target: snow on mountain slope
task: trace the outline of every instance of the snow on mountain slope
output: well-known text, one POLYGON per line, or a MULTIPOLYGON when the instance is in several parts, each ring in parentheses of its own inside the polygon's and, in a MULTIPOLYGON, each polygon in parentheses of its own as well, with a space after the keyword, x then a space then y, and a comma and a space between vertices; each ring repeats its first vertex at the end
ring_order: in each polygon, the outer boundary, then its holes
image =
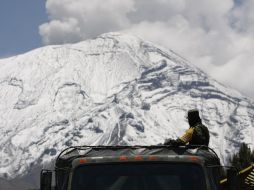
POLYGON ((93 145, 104 144, 124 145, 153 144, 161 143, 167 138, 176 138, 184 132, 188 127, 185 115, 188 109, 198 108, 201 112, 201 116, 211 133, 211 139, 210 146, 226 161, 227 156, 235 151, 241 142, 245 142, 254 147, 254 102, 239 93, 220 84, 173 52, 131 36, 114 33, 108 33, 94 39, 74 44, 43 47, 22 55, 0 60, 0 177, 11 178, 26 174, 33 166, 47 163, 53 160, 59 151, 69 145, 93 145))

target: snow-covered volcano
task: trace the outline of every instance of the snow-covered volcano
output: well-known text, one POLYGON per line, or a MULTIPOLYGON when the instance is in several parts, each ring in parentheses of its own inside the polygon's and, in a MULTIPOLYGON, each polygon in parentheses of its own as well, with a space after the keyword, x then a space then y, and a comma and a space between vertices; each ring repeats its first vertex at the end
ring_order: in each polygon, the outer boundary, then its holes
POLYGON ((0 60, 0 176, 6 178, 13 178, 24 174, 36 165, 41 165, 54 159, 59 151, 69 145, 97 145, 102 144, 127 145, 147 145, 161 143, 167 138, 175 138, 183 133, 188 127, 185 116, 188 109, 199 108, 203 121, 208 127, 211 133, 210 146, 225 160, 227 155, 235 150, 242 141, 254 146, 254 105, 252 101, 235 91, 220 84, 192 65, 175 53, 135 37, 114 33, 108 33, 94 39, 74 44, 51 46, 40 48, 22 55, 0 60))

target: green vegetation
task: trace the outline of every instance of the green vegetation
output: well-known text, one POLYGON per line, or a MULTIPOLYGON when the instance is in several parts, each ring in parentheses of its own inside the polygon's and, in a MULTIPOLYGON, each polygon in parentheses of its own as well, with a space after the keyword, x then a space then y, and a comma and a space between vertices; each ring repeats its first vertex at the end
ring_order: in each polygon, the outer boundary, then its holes
POLYGON ((254 149, 252 152, 251 150, 246 143, 242 143, 240 146, 239 152, 235 154, 231 157, 229 161, 230 161, 231 165, 236 167, 239 170, 243 169, 249 166, 253 163, 254 163, 254 149))

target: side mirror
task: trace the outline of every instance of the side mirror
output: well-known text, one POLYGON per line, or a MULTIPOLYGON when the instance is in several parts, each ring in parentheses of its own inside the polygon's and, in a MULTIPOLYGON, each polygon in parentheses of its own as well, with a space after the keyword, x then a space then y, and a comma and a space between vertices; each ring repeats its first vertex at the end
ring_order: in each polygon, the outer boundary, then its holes
POLYGON ((40 176, 40 190, 51 190, 52 182, 52 171, 48 170, 42 170, 40 176))
POLYGON ((238 175, 237 175, 238 173, 236 169, 237 168, 230 168, 228 169, 227 170, 227 174, 228 186, 229 190, 236 190, 240 189, 238 188, 239 184, 238 179, 238 175))

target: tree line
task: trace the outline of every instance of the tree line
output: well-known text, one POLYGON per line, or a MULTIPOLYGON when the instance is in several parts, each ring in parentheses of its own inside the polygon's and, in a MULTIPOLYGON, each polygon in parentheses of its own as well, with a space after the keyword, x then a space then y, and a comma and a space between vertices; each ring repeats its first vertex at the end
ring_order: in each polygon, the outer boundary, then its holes
POLYGON ((246 143, 241 143, 239 151, 235 154, 229 159, 230 164, 235 167, 239 170, 241 170, 249 166, 253 163, 254 163, 254 149, 252 152, 251 150, 246 143))

